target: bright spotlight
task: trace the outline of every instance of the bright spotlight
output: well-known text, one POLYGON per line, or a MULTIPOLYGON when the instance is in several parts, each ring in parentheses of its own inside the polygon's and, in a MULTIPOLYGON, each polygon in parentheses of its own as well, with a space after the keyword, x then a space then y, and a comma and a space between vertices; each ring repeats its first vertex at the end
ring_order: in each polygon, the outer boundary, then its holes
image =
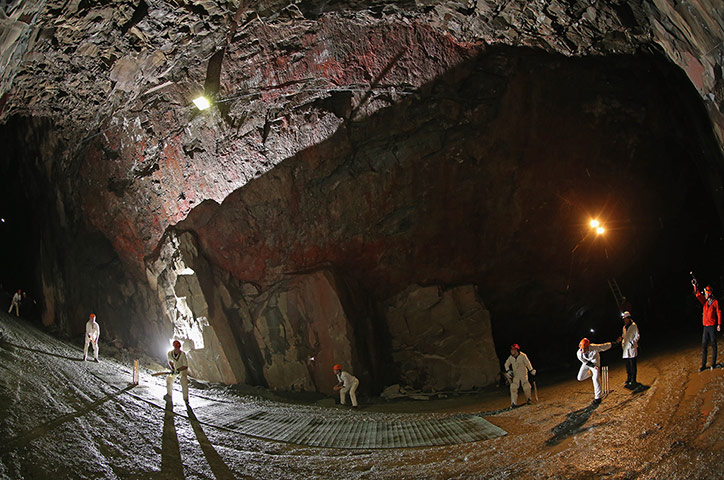
POLYGON ((590 333, 595 333, 594 329, 590 329, 590 333))
POLYGON ((605 229, 604 228, 599 226, 599 227, 596 228, 596 233, 599 235, 603 234, 605 231, 605 229))
POLYGON ((199 96, 199 97, 193 100, 193 102, 198 109, 202 111, 209 108, 210 106, 210 102, 203 96, 199 96))
POLYGON ((591 229, 592 228, 596 229, 600 226, 600 222, 596 219, 592 219, 590 222, 591 229))

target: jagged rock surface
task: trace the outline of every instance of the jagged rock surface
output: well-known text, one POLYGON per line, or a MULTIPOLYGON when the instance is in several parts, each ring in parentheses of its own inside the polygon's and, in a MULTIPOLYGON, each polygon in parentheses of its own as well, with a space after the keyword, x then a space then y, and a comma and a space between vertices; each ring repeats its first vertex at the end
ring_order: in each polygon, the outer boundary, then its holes
MULTIPOLYGON (((507 338, 517 333, 506 319, 521 316, 535 339, 539 312, 558 313, 576 302, 570 279, 593 268, 569 253, 581 234, 574 226, 584 210, 624 182, 643 198, 624 215, 620 200, 610 199, 610 210, 630 223, 654 211, 675 213, 687 197, 694 164, 704 173, 710 193, 722 190, 721 147, 724 143, 721 6, 716 2, 497 2, 345 3, 322 9, 307 2, 140 2, 17 2, 6 6, 0 20, 0 120, 5 122, 3 137, 13 153, 6 162, 26 182, 20 194, 32 204, 40 240, 30 249, 37 262, 43 300, 43 321, 78 335, 89 309, 97 312, 107 338, 161 352, 172 334, 187 340, 197 376, 228 382, 248 382, 281 388, 328 389, 328 360, 347 361, 376 388, 398 380, 403 364, 386 334, 399 327, 378 308, 411 285, 477 285, 484 304, 500 318, 496 332, 507 338), (214 97, 217 105, 209 113, 198 113, 188 102, 202 90, 214 97), (323 315, 298 315, 320 301, 340 314, 334 324, 323 315), (349 334, 336 341, 311 324, 337 325, 349 334), (274 320, 287 327, 283 336, 269 326, 280 300, 290 305, 274 320), (681 179, 682 190, 670 191, 671 178, 681 179), (684 71, 682 79, 663 57, 684 71), (316 340, 299 335, 309 327, 316 340)), ((610 254, 623 271, 635 264, 637 252, 656 242, 655 229, 622 236, 610 254)), ((484 384, 459 371, 439 385, 484 384)), ((479 341, 491 345, 490 333, 483 327, 479 341)), ((715 194, 714 203, 724 219, 723 199, 715 194)))

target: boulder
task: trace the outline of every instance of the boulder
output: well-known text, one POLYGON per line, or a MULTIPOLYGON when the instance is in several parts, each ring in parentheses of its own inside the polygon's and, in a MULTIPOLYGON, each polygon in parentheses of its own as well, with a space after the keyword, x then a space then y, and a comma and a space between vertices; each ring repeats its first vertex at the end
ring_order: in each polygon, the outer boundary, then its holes
POLYGON ((327 269, 314 272, 289 276, 261 295, 252 307, 252 316, 257 344, 264 362, 263 368, 265 380, 270 388, 326 392, 331 391, 337 380, 332 371, 332 366, 337 363, 342 364, 345 369, 355 374, 356 359, 355 346, 355 330, 346 305, 339 291, 340 283, 335 274, 327 269))
POLYGON ((483 387, 494 383, 500 367, 494 345, 489 315, 474 286, 468 285, 447 289, 437 286, 422 287, 414 285, 388 300, 385 311, 386 318, 391 337, 393 359, 400 369, 402 382, 425 392, 445 390, 464 390, 483 387))

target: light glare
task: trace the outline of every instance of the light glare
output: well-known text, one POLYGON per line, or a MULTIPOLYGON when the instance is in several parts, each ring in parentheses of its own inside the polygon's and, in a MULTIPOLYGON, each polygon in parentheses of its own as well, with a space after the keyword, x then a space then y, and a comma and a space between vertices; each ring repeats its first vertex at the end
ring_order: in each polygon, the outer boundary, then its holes
POLYGON ((199 110, 204 110, 209 108, 210 107, 210 103, 209 102, 204 96, 201 96, 197 98, 192 101, 199 110))
POLYGON ((600 222, 596 219, 592 219, 590 222, 591 229, 592 228, 596 229, 600 226, 600 222))
POLYGON ((596 228, 596 233, 600 235, 604 233, 605 231, 605 229, 604 228, 599 226, 600 227, 596 228))

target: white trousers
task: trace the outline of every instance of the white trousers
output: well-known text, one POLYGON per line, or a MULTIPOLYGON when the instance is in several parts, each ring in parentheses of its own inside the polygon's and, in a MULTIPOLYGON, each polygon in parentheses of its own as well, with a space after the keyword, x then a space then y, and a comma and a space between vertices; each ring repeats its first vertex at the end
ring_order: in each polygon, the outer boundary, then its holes
POLYGON ((517 405, 517 401, 519 388, 521 385, 522 387, 527 401, 531 399, 531 386, 527 378, 528 377, 514 377, 512 381, 510 382, 511 402, 512 405, 517 405))
POLYGON ((99 348, 97 342, 92 341, 88 335, 85 336, 84 353, 84 361, 87 357, 87 355, 89 344, 92 344, 94 353, 94 357, 97 361, 98 357, 98 352, 99 348))
POLYGON ((350 387, 344 387, 339 390, 340 394, 340 404, 346 404, 346 395, 348 391, 352 406, 358 406, 356 394, 356 390, 359 384, 359 380, 355 379, 350 387))
POLYGON ((12 313, 11 312, 14 306, 16 312, 16 316, 19 316, 19 306, 17 302, 12 302, 8 310, 8 313, 12 313))
POLYGON ((181 382, 183 400, 188 402, 188 375, 187 370, 183 370, 178 374, 168 375, 166 380, 167 382, 167 393, 169 397, 172 397, 173 388, 173 384, 176 378, 180 376, 180 384, 181 382))
POLYGON ((592 376, 592 380, 594 389, 594 399, 600 399, 602 391, 600 380, 600 372, 599 368, 592 367, 582 364, 577 377, 578 381, 582 381, 592 376))

